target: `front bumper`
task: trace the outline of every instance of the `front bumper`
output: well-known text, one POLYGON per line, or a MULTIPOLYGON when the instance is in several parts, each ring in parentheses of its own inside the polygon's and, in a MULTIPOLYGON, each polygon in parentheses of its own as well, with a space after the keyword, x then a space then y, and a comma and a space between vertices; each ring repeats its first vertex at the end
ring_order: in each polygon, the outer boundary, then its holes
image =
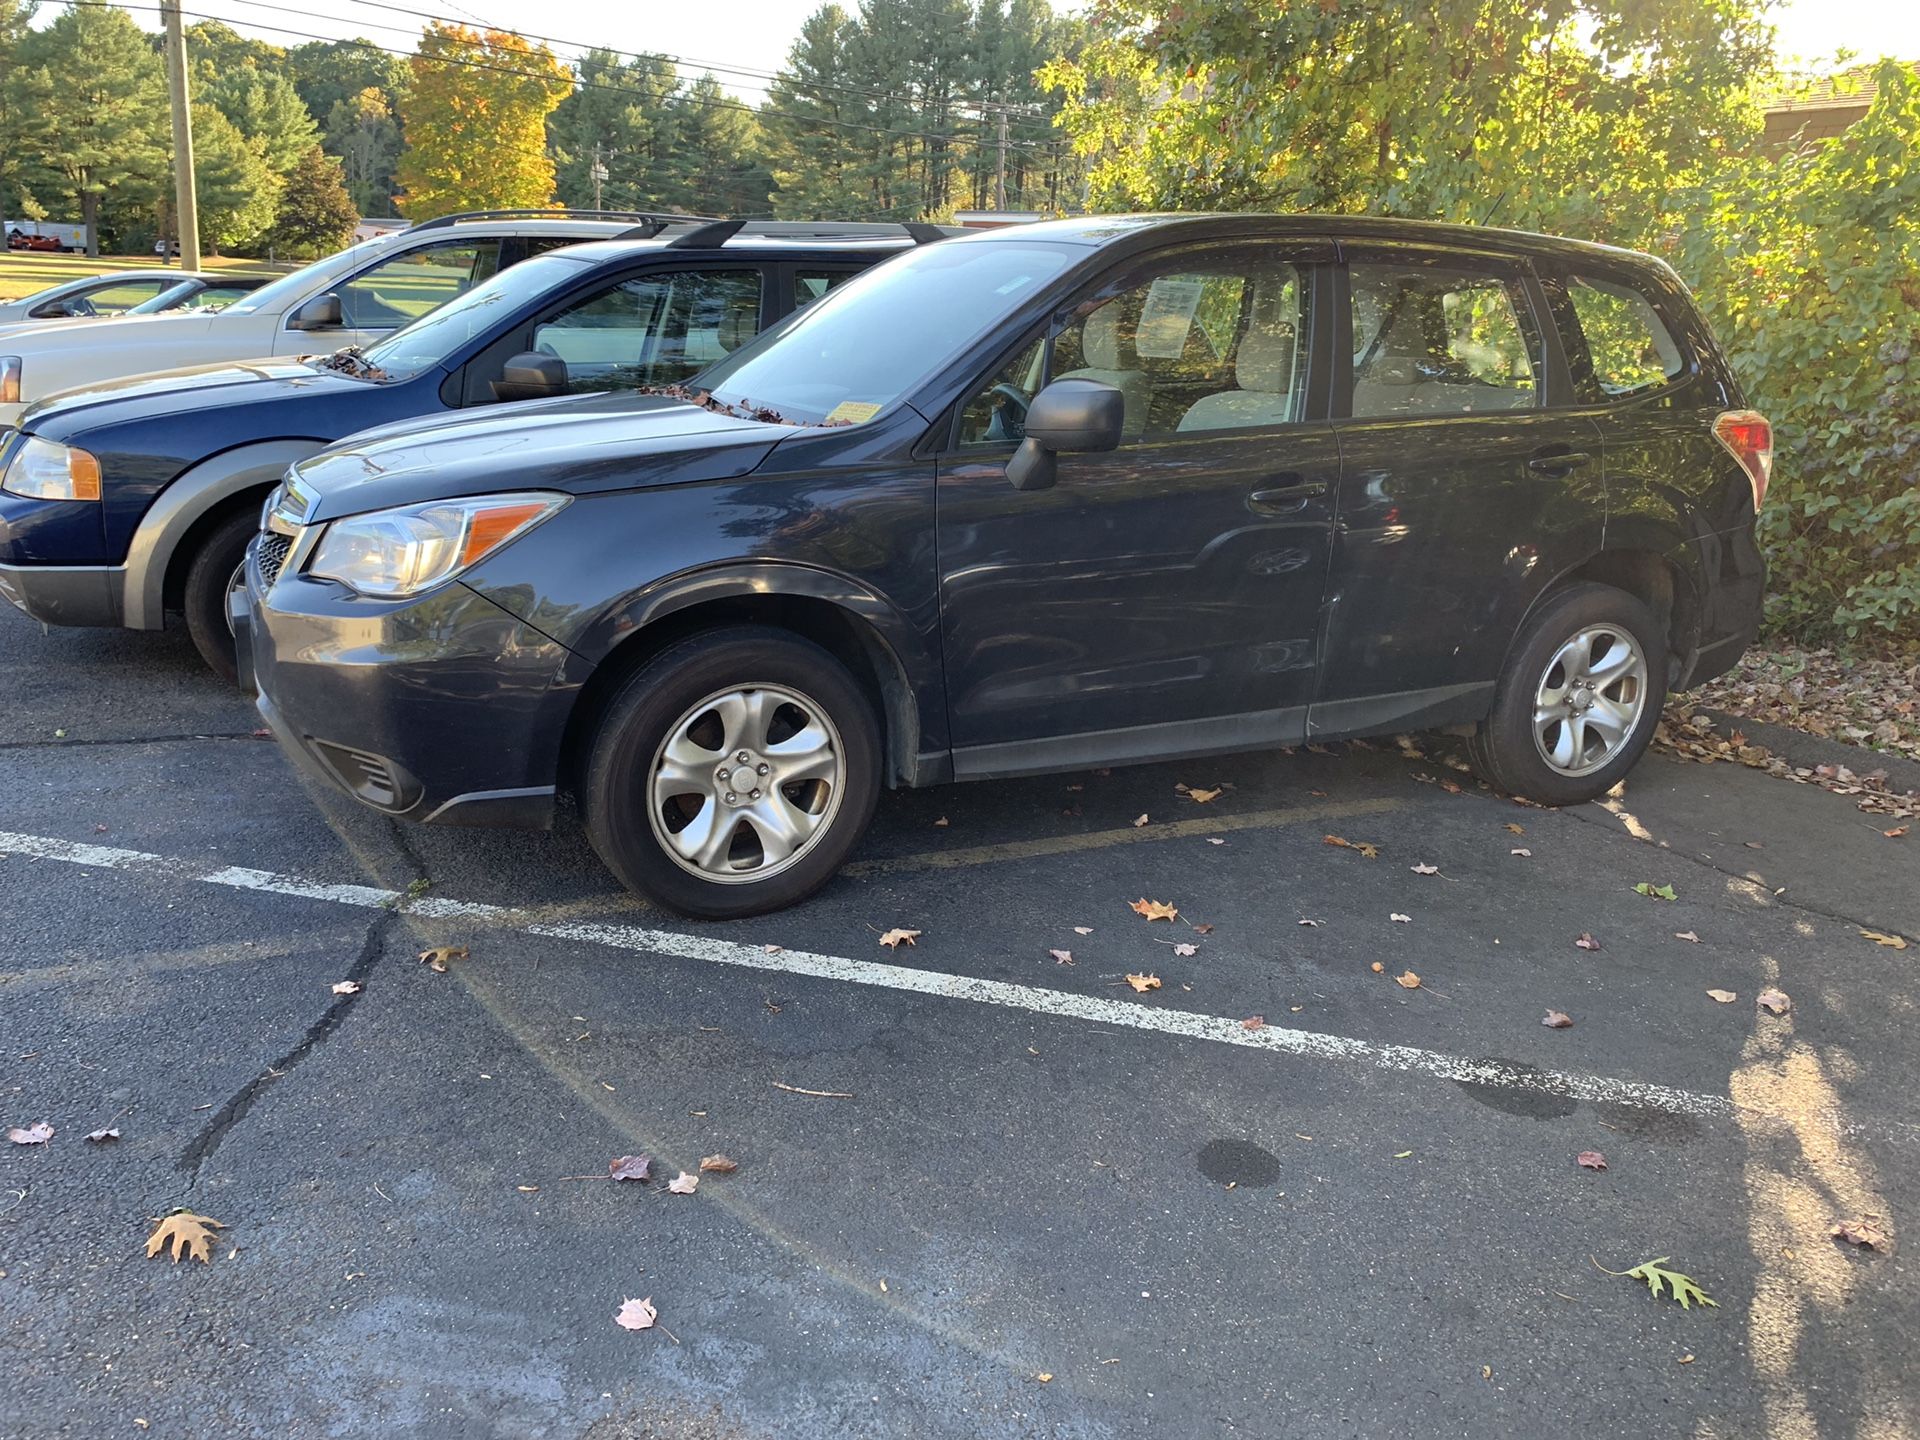
POLYGON ((33 618, 49 625, 118 627, 124 623, 125 567, 117 566, 0 565, 0 596, 33 618))
POLYGON ((259 570, 257 541, 248 553, 246 588, 232 600, 241 684, 255 690, 258 710, 297 767, 375 809, 399 818, 433 823, 543 828, 550 825, 566 721, 578 688, 562 677, 570 651, 457 581, 412 601, 386 602, 354 596, 338 585, 286 573, 267 586, 259 570))

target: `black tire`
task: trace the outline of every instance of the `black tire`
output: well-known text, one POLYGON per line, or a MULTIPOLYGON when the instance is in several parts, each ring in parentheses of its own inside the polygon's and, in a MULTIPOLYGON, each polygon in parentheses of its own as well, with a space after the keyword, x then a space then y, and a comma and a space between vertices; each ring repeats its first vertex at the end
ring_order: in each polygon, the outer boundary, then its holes
MULTIPOLYGON (((737 918, 779 909, 811 895, 832 877, 867 827, 880 785, 882 741, 872 703, 843 665, 819 645, 771 627, 741 625, 716 629, 675 643, 630 675, 607 705, 589 741, 579 799, 590 841, 610 870, 629 888, 683 915, 709 919, 737 918), (686 868, 656 836, 651 785, 655 757, 682 716, 719 691, 777 686, 801 696, 827 719, 837 734, 840 771, 837 799, 819 830, 785 866, 763 880, 713 880, 686 868)), ((751 851, 758 831, 736 838, 751 851)), ((719 749, 713 758, 730 764, 719 749)))
POLYGON ((257 506, 225 519, 203 537, 187 568, 182 595, 182 608, 191 639, 208 666, 227 681, 235 680, 237 672, 235 649, 227 611, 227 593, 234 574, 243 561, 247 545, 259 529, 257 506))
POLYGON ((1651 610, 1637 598, 1612 586, 1581 582, 1546 599, 1516 639, 1496 688, 1494 707, 1469 740, 1469 756, 1478 774, 1498 789, 1548 805, 1576 804, 1601 797, 1623 778, 1641 758, 1657 726, 1666 695, 1668 660, 1666 638, 1651 610), (1624 631, 1639 647, 1646 666, 1639 712, 1624 741, 1601 766, 1576 776, 1550 764, 1534 731, 1534 702, 1558 651, 1573 637, 1596 626, 1624 631))

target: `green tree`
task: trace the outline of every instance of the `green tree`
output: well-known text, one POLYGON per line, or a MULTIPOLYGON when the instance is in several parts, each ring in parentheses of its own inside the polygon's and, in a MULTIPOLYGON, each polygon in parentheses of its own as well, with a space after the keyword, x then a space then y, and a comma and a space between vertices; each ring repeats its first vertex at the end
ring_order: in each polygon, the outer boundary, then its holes
POLYGON ((672 175, 662 199, 673 208, 726 216, 763 216, 768 214, 772 175, 762 158, 757 123, 753 115, 729 97, 711 73, 704 74, 671 103, 671 125, 675 140, 672 175))
POLYGON ((350 243, 360 213, 346 187, 340 161, 315 146, 302 158, 285 184, 269 238, 276 252, 303 258, 331 253, 350 243))
POLYGON ((388 216, 393 214, 394 173, 401 147, 400 132, 380 89, 369 86, 347 99, 336 102, 329 117, 325 138, 325 150, 340 161, 348 194, 363 216, 388 216))
POLYGON ((258 149, 218 108, 210 104, 195 104, 192 108, 197 207, 201 245, 209 254, 248 249, 263 241, 273 222, 282 185, 258 149))
POLYGON ((199 94, 220 79, 242 69, 258 70, 264 73, 279 73, 285 66, 289 55, 282 47, 241 35, 219 21, 201 21, 185 28, 192 93, 199 94))
POLYGON ((846 51, 855 22, 838 4, 828 3, 805 19, 784 67, 772 84, 760 115, 767 157, 775 184, 774 209, 783 218, 858 219, 859 183, 854 171, 860 154, 845 127, 848 122, 865 123, 866 109, 863 99, 849 88, 851 77, 846 51))
POLYGON ((546 148, 545 121, 570 91, 570 76, 547 49, 509 32, 478 32, 467 27, 435 21, 428 26, 411 61, 412 83, 402 114, 405 142, 397 177, 403 193, 399 208, 414 220, 469 209, 548 206, 554 190, 554 167, 546 148))
POLYGON ((319 130, 293 85, 282 74, 242 65, 225 72, 199 93, 201 98, 217 107, 247 139, 253 142, 275 177, 289 176, 319 140, 319 130))
POLYGON ((557 194, 564 205, 590 207, 594 199, 593 166, 597 157, 608 173, 600 188, 604 209, 644 209, 664 207, 674 183, 677 111, 670 103, 679 85, 674 65, 657 57, 641 56, 625 61, 613 51, 598 49, 590 51, 576 64, 576 84, 548 121, 548 136, 555 164, 557 194))
POLYGON ((88 230, 88 254, 98 254, 100 201, 109 192, 126 205, 150 205, 168 172, 168 113, 161 63, 145 34, 120 10, 72 7, 44 29, 28 33, 18 42, 9 100, 26 166, 26 183, 43 198, 77 201, 88 230))
POLYGON ((396 113, 411 77, 406 60, 380 50, 371 41, 362 39, 347 41, 316 41, 298 45, 288 52, 285 71, 313 118, 328 124, 337 104, 348 102, 369 88, 378 90, 390 114, 396 113))
POLYGON ((9 219, 16 210, 24 215, 27 203, 38 204, 24 186, 26 168, 22 162, 20 133, 13 103, 20 45, 28 33, 37 8, 37 0, 0 0, 0 212, 6 212, 9 219))

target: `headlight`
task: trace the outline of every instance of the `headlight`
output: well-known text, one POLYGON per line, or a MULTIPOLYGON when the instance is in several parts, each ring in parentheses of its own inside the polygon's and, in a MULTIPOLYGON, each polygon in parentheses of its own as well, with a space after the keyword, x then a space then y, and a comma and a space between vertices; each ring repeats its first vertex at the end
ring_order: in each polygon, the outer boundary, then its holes
POLYGON ((98 501, 101 497, 101 471, 98 459, 89 452, 35 437, 27 437, 17 450, 0 481, 0 487, 17 495, 44 499, 98 501))
POLYGON ((370 513, 329 523, 306 570, 313 576, 335 579, 363 595, 396 599, 416 594, 449 579, 557 512, 571 497, 556 494, 527 492, 443 501, 370 513))
POLYGON ((0 356, 0 403, 9 404, 20 404, 21 392, 22 359, 17 356, 0 356))

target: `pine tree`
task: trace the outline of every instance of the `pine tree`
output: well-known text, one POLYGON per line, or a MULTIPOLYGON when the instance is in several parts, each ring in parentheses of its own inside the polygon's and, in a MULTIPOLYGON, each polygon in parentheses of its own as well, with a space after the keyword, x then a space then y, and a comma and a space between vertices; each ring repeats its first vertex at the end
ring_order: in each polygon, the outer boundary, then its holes
POLYGON ((673 177, 664 200, 674 208, 724 216, 754 217, 768 214, 772 177, 761 157, 757 122, 751 112, 727 94, 710 72, 703 75, 671 104, 677 141, 673 177))
POLYGON ((197 206, 201 246, 210 254, 248 248, 264 238, 273 221, 281 184, 260 152, 218 108, 210 104, 195 104, 192 109, 197 206))
POLYGON ((14 77, 19 61, 19 49, 37 9, 36 0, 0 0, 0 214, 10 218, 17 213, 24 214, 29 203, 37 204, 23 183, 26 169, 21 159, 21 137, 13 103, 14 77))
POLYGON ((360 213, 345 185, 340 161, 314 146, 304 155, 285 184, 270 236, 275 251, 301 257, 330 253, 350 243, 360 213))
POLYGON ((246 63, 226 71, 198 93, 200 98, 216 106, 256 148, 275 176, 288 177, 320 139, 318 127, 292 84, 280 73, 259 70, 246 63))
POLYGON ((546 149, 545 120, 569 93, 569 75, 545 46, 533 46, 515 33, 490 31, 483 34, 465 26, 431 21, 410 61, 413 81, 402 111, 405 146, 398 168, 402 212, 415 220, 468 209, 541 207, 552 203, 555 169, 546 149))
POLYGON ((370 86, 333 105, 325 136, 325 150, 340 161, 347 191, 361 215, 384 216, 393 214, 394 171, 401 149, 400 131, 380 90, 370 86))
POLYGON ((658 57, 642 56, 624 62, 615 52, 595 49, 582 57, 577 67, 577 85, 549 119, 548 134, 555 161, 557 194, 564 205, 591 207, 595 191, 592 169, 597 157, 608 173, 600 188, 601 206, 610 209, 650 209, 666 207, 675 172, 677 112, 670 103, 679 83, 674 65, 658 57))
POLYGON ((778 77, 773 81, 760 117, 766 156, 776 187, 773 199, 774 213, 786 218, 859 219, 862 203, 853 169, 862 159, 847 125, 867 123, 865 100, 847 89, 846 46, 856 24, 838 4, 828 3, 807 18, 778 77))

